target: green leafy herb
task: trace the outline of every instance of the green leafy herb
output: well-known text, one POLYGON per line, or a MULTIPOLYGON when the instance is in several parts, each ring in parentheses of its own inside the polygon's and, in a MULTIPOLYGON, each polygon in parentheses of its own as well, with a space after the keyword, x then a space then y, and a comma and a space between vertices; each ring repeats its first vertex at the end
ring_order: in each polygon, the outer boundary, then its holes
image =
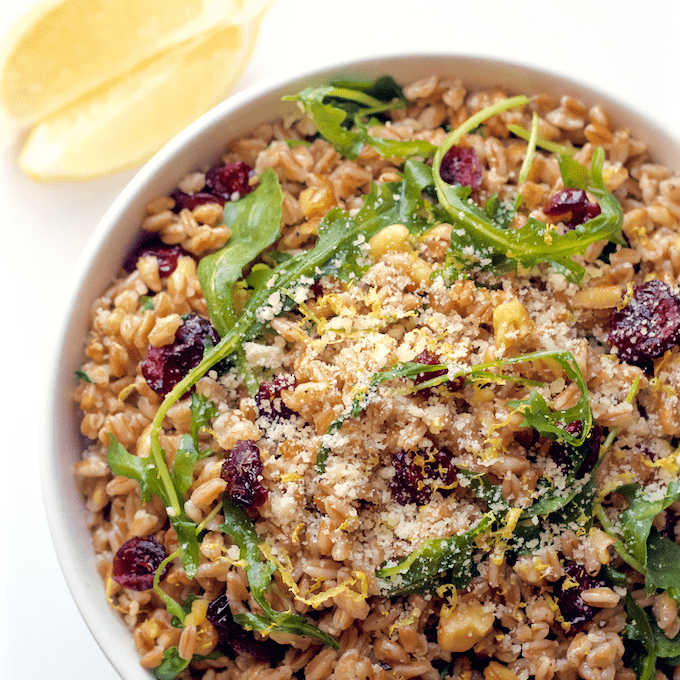
MULTIPOLYGON (((379 77, 374 81, 337 80, 332 83, 334 87, 348 90, 352 90, 363 93, 380 101, 380 102, 389 104, 390 108, 394 108, 393 104, 397 102, 404 105, 406 102, 401 86, 390 76, 384 75, 379 77)), ((349 100, 344 100, 349 104, 349 100)))
POLYGON ((638 680, 650 680, 655 676, 657 657, 657 647, 654 632, 649 618, 644 611, 631 596, 627 595, 625 599, 625 608, 630 622, 625 630, 625 634, 628 639, 642 643, 643 653, 637 655, 634 664, 638 680))
POLYGON ((272 582, 272 577, 277 568, 263 557, 259 547, 260 539, 251 520, 242 509, 225 499, 223 504, 224 522, 220 527, 221 532, 228 534, 239 548, 241 557, 246 563, 245 569, 251 595, 263 611, 263 614, 243 613, 235 615, 234 619, 245 628, 260 631, 272 630, 309 637, 337 649, 339 644, 330 636, 312 624, 304 617, 289 611, 283 612, 277 611, 268 603, 265 594, 272 582))
MULTIPOLYGON (((557 490, 553 493, 548 493, 528 508, 524 508, 514 528, 512 535, 507 541, 507 549, 517 554, 526 554, 531 552, 547 526, 556 534, 567 528, 572 528, 576 525, 586 528, 592 524, 592 508, 597 490, 596 479, 592 475, 581 483, 571 487, 569 493, 557 490), (541 517, 543 521, 538 523, 535 517, 541 517)), ((461 470, 460 474, 467 478, 469 487, 477 497, 485 501, 497 517, 503 516, 513 509, 504 498, 501 484, 491 484, 485 476, 468 470, 461 470)))
POLYGON ((94 384, 94 380, 85 372, 79 369, 74 372, 74 377, 78 380, 82 380, 89 383, 94 384))
POLYGON ((625 606, 629 621, 624 633, 626 640, 641 644, 641 649, 633 656, 632 664, 639 680, 650 680, 655 677, 658 663, 674 668, 680 664, 680 633, 673 638, 669 638, 658 625, 653 615, 647 613, 631 596, 627 595, 625 601, 625 606))
POLYGON ((516 214, 517 208, 517 201, 513 202, 508 199, 501 201, 497 194, 493 194, 484 204, 484 211, 489 218, 501 229, 505 229, 509 228, 516 214))
MULTIPOLYGON (((536 135, 535 144, 538 147, 557 155, 572 155, 578 151, 578 147, 556 143, 536 135)), ((532 135, 532 131, 515 124, 508 124, 508 130, 526 141, 530 141, 532 135)))
POLYGON ((666 537, 657 532, 652 532, 647 540, 646 587, 652 591, 663 590, 680 603, 680 546, 666 537))
POLYGON ((140 309, 142 312, 149 311, 154 309, 154 298, 150 296, 144 295, 140 297, 139 301, 140 303, 140 309))
POLYGON ((186 660, 181 658, 177 647, 171 647, 163 650, 163 658, 161 664, 152 670, 153 677, 157 680, 174 680, 180 672, 184 670, 190 663, 191 659, 186 660))
POLYGON ((539 117, 535 111, 532 117, 532 124, 528 140, 528 146, 522 165, 518 174, 517 183, 518 187, 526 182, 528 177, 537 144, 539 117))
POLYGON ((553 412, 548 405, 543 396, 533 389, 526 399, 509 401, 507 407, 521 411, 524 417, 522 425, 534 428, 538 433, 551 439, 563 442, 577 447, 584 443, 590 431, 592 424, 592 412, 590 406, 588 387, 575 358, 569 351, 546 351, 525 355, 502 361, 509 364, 519 363, 549 358, 558 363, 569 379, 576 384, 580 391, 580 397, 576 404, 572 407, 563 411, 553 412), (582 424, 581 432, 577 437, 565 430, 565 425, 580 420, 582 424))
POLYGON ((655 517, 674 502, 680 500, 680 482, 673 482, 668 487, 663 497, 658 497, 644 487, 636 484, 619 487, 616 491, 625 497, 629 503, 628 508, 619 515, 622 531, 622 535, 626 550, 643 568, 642 574, 646 572, 648 555, 648 540, 655 517))
POLYGON ((167 610, 177 622, 177 627, 183 627, 186 613, 181 605, 164 591, 160 586, 160 579, 165 569, 180 553, 180 548, 165 558, 158 566, 154 575, 153 584, 153 588, 159 598, 165 605, 167 610))
POLYGON ((307 114, 313 121, 319 133, 347 158, 356 159, 364 145, 368 144, 383 156, 406 158, 414 156, 431 157, 436 148, 428 142, 417 140, 401 141, 376 137, 370 134, 368 130, 374 116, 388 110, 403 107, 406 101, 400 88, 393 79, 387 77, 380 79, 374 83, 358 83, 347 81, 334 84, 330 86, 304 89, 299 94, 283 98, 289 101, 297 101, 302 104, 307 114))
MULTIPOLYGON (((598 460, 588 475, 582 476, 581 469, 591 450, 587 437, 581 444, 565 441, 572 466, 564 481, 563 489, 554 488, 542 494, 539 500, 526 509, 523 515, 523 519, 534 516, 545 517, 549 526, 560 527, 567 527, 575 524, 582 528, 587 529, 592 525, 595 511, 598 489, 595 474, 603 460, 605 452, 609 449, 618 432, 619 427, 613 427, 600 448, 598 460)), ((639 379, 635 378, 626 399, 628 403, 633 403, 639 384, 639 379)), ((526 539, 529 533, 536 531, 524 521, 519 523, 518 534, 524 533, 526 539)), ((575 377, 575 382, 583 388, 583 384, 575 377)))
POLYGON ((198 444, 198 433, 201 428, 206 426, 211 418, 217 416, 217 409, 204 397, 194 394, 192 398, 191 411, 192 415, 191 434, 182 436, 171 474, 168 470, 161 450, 162 466, 152 457, 145 458, 132 455, 110 433, 107 454, 107 463, 115 475, 121 475, 137 481, 140 487, 142 502, 148 502, 154 494, 158 496, 167 508, 170 521, 175 529, 180 547, 182 565, 188 577, 192 579, 198 569, 199 559, 198 527, 184 512, 183 501, 193 481, 193 471, 196 463, 201 456, 198 444))
POLYGON ((177 455, 175 469, 171 475, 168 471, 167 466, 163 465, 165 475, 159 473, 159 468, 153 459, 135 456, 129 453, 115 438, 113 434, 109 433, 109 443, 107 453, 107 463, 115 475, 121 475, 136 480, 139 484, 143 503, 150 501, 152 495, 158 496, 167 508, 170 521, 176 531, 181 550, 182 565, 188 577, 192 578, 198 569, 199 557, 199 548, 196 534, 197 526, 186 514, 177 498, 182 498, 186 489, 186 470, 189 465, 192 472, 197 455, 192 451, 182 447, 187 443, 183 440, 177 455), (175 505, 180 508, 180 512, 172 512, 175 505))
POLYGON ((431 538, 427 539, 415 550, 394 566, 384 566, 376 572, 376 576, 383 581, 383 591, 391 597, 416 592, 421 593, 433 591, 444 582, 452 583, 458 587, 464 587, 469 581, 473 564, 472 558, 475 539, 489 529, 496 519, 492 512, 481 517, 477 523, 465 533, 450 537, 437 539, 431 538))
POLYGON ((283 196, 277 177, 271 168, 261 175, 258 186, 254 191, 237 201, 230 201, 225 204, 225 224, 231 231, 231 235, 226 245, 214 253, 202 258, 198 267, 198 276, 202 291, 207 303, 211 321, 221 338, 233 327, 235 320, 233 294, 235 282, 242 277, 244 268, 279 237, 283 196))
POLYGON ((510 509, 510 507, 505 498, 500 484, 491 484, 485 476, 479 473, 463 469, 459 473, 468 480, 469 487, 475 494, 479 498, 485 501, 488 505, 497 514, 503 513, 510 509))
POLYGON ((451 243, 451 257, 456 267, 464 268, 477 267, 482 270, 507 271, 516 267, 525 271, 545 262, 557 272, 563 274, 571 281, 580 282, 585 270, 572 257, 584 253, 588 246, 600 240, 608 240, 621 245, 622 209, 616 200, 605 187, 602 179, 603 149, 597 148, 593 155, 589 181, 585 186, 577 187, 586 189, 597 197, 602 211, 598 216, 562 234, 548 228, 546 224, 532 217, 521 227, 516 229, 505 229, 495 224, 481 209, 469 201, 470 188, 448 185, 439 180, 437 186, 442 204, 448 209, 454 224, 451 243))
POLYGON ((453 225, 450 248, 451 272, 472 268, 500 272, 516 269, 527 270, 546 262, 556 271, 576 282, 580 281, 584 273, 583 267, 574 261, 572 257, 584 253, 587 247, 598 240, 608 240, 624 245, 621 230, 623 217, 621 206, 605 186, 602 177, 604 150, 598 147, 593 154, 590 170, 576 171, 578 164, 568 154, 559 158, 566 186, 584 189, 596 196, 601 209, 601 214, 564 234, 559 234, 544 223, 532 217, 519 229, 506 229, 507 219, 500 224, 470 200, 471 188, 447 184, 441 177, 440 168, 443 157, 448 150, 484 119, 528 102, 527 98, 519 96, 503 100, 477 113, 450 134, 434 155, 432 171, 434 183, 440 203, 449 215, 453 225))
POLYGON ((194 392, 192 395, 191 410, 192 415, 191 428, 191 437, 194 443, 194 447, 198 450, 198 437, 200 430, 209 426, 211 420, 219 415, 219 411, 211 401, 203 395, 194 392))

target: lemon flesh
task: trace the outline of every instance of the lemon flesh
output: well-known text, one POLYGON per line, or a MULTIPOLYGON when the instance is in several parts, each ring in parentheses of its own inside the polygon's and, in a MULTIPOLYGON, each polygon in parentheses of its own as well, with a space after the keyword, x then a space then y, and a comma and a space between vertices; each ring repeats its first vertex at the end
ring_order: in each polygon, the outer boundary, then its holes
POLYGON ((120 79, 97 90, 87 97, 39 122, 31 131, 19 159, 20 166, 25 173, 37 180, 73 180, 95 178, 124 170, 144 162, 179 131, 221 100, 233 87, 248 62, 258 29, 248 26, 226 26, 171 48, 140 65, 120 79))
POLYGON ((49 0, 28 14, 5 39, 0 60, 0 102, 6 117, 22 124, 29 124, 47 116, 108 83, 122 77, 156 55, 226 25, 246 25, 252 17, 260 15, 272 0, 49 0))

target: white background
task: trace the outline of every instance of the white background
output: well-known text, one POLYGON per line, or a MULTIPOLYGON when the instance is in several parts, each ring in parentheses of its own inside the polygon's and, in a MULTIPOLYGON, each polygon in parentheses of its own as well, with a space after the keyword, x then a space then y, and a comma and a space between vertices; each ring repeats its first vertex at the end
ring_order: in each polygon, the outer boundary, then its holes
MULTIPOLYGON (((0 274, 4 299, 0 329, 1 420, 0 425, 0 677, 10 680, 115 680, 118 676, 96 645, 72 601, 53 550, 42 500, 39 459, 44 441, 45 386, 56 341, 52 331, 64 308, 73 269, 87 240, 110 203, 132 176, 132 172, 89 183, 39 184, 23 176, 16 166, 18 140, 10 140, 0 160, 0 244, 0 274)), ((396 51, 436 50, 508 58, 556 71, 617 95, 649 113, 680 138, 680 4, 677 0, 567 0, 560 2, 525 0, 355 0, 278 0, 265 20, 252 62, 237 87, 238 91, 251 84, 338 61, 396 51)), ((22 12, 37 0, 0 0, 0 35, 4 35, 22 12)))

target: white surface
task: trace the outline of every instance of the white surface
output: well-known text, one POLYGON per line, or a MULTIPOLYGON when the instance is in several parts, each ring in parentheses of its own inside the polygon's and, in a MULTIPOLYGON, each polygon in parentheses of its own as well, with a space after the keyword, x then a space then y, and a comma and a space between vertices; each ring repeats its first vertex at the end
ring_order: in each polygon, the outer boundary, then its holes
MULTIPOLYGON (((0 591, 3 600, 0 621, 0 677, 10 680, 114 680, 118 677, 95 643, 75 607, 58 566, 47 528, 40 483, 39 451, 43 443, 46 378, 56 341, 52 330, 63 312, 72 272, 90 234, 111 202, 132 176, 131 172, 91 183, 39 185, 23 176, 16 167, 17 140, 4 152, 0 166, 0 203, 3 208, 2 282, 6 301, 1 336, 3 362, 2 459, 0 591)), ((348 0, 330 4, 315 0, 278 0, 266 19, 250 66, 238 86, 239 90, 253 83, 354 57, 369 56, 403 45, 405 50, 438 50, 506 58, 549 68, 615 94, 645 110, 680 137, 680 89, 676 88, 680 71, 680 4, 676 0, 636 1, 620 0, 571 0, 548 12, 546 2, 486 0, 483 4, 449 0, 404 1, 348 0)), ((4 34, 22 10, 37 2, 0 0, 0 35, 4 34)))

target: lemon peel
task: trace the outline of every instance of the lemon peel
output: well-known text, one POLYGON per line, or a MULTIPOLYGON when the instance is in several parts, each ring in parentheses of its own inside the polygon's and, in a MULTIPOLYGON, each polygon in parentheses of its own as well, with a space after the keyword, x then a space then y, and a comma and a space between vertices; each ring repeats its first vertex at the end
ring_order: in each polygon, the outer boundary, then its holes
POLYGON ((289 556, 282 549, 278 549, 279 555, 274 555, 271 546, 263 542, 259 547, 265 558, 273 564, 279 572, 283 583, 289 588, 295 599, 313 608, 318 607, 344 591, 353 599, 358 602, 364 600, 368 597, 368 582, 366 574, 360 571, 354 571, 352 576, 335 586, 325 591, 309 597, 305 597, 292 576, 293 566, 289 556), (354 590, 350 587, 358 583, 361 591, 354 590))
POLYGON ((109 604, 112 608, 117 610, 124 614, 128 614, 129 610, 114 602, 113 597, 114 591, 117 587, 117 585, 110 575, 107 578, 105 586, 105 596, 109 604))

